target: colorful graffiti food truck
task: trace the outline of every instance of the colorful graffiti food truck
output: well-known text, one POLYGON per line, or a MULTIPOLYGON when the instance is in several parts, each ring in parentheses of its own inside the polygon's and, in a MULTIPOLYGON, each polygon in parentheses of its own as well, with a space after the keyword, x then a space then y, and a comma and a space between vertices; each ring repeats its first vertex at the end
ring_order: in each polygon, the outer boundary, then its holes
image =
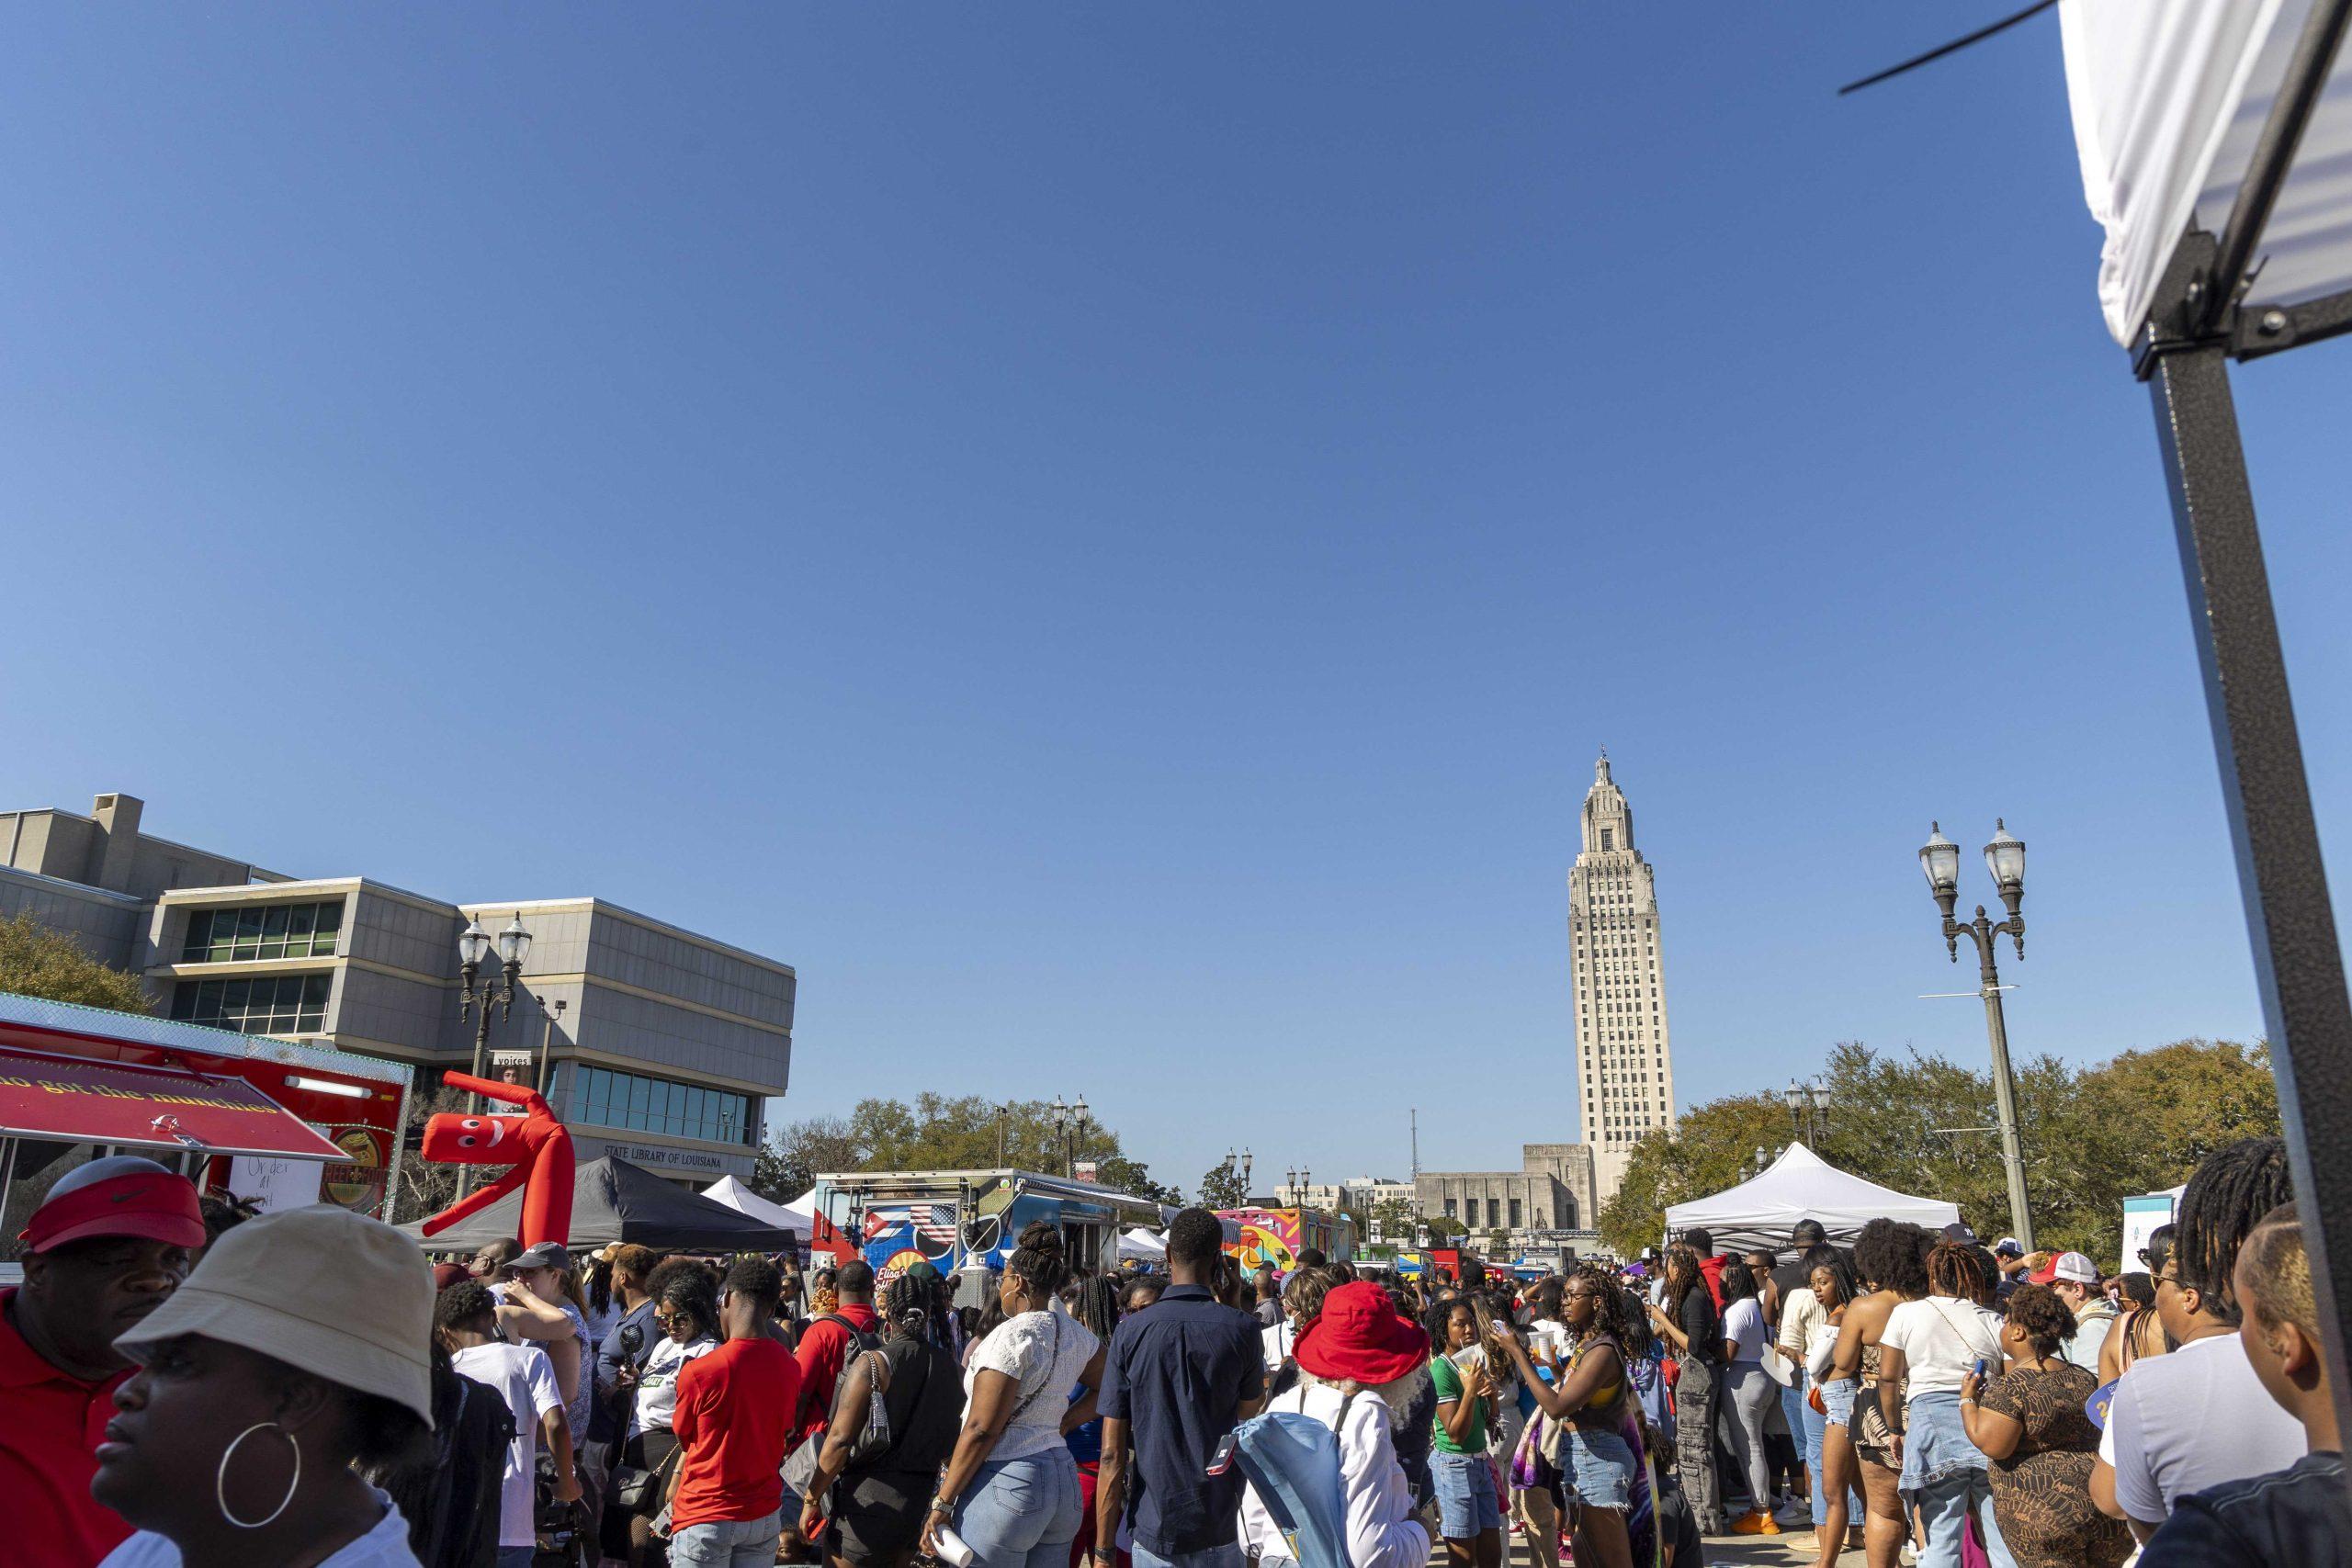
POLYGON ((1298 1254, 1308 1247, 1320 1248, 1330 1261, 1347 1261, 1354 1258, 1354 1224, 1349 1215, 1300 1208, 1271 1209, 1252 1207, 1217 1211, 1218 1216, 1238 1226, 1238 1239, 1228 1241, 1227 1251, 1237 1258, 1246 1273, 1269 1263, 1283 1272, 1294 1268, 1298 1254))
POLYGON ((327 1201, 381 1217, 406 1107, 409 1070, 398 1064, 263 1036, 0 992, 0 1237, 13 1237, 58 1177, 100 1154, 138 1153, 183 1171, 202 1188, 257 1198, 270 1209, 327 1201))
POLYGON ((1034 1220, 1046 1220, 1061 1229, 1071 1260, 1099 1269, 1116 1268, 1120 1237, 1129 1227, 1163 1225, 1159 1203, 1085 1181, 1009 1168, 997 1169, 820 1174, 814 1190, 815 1209, 844 1240, 841 1250, 855 1248, 886 1283, 916 1261, 930 1261, 944 1274, 972 1262, 1001 1269, 1023 1228, 1034 1220))

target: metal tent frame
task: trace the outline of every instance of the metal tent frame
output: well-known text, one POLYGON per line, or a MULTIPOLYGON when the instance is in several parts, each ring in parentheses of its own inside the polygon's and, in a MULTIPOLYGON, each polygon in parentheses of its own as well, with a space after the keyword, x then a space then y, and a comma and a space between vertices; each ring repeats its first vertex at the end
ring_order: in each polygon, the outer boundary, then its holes
POLYGON ((2352 332, 2352 290, 2291 307, 2246 308, 2261 241, 2352 19, 2352 0, 2318 0, 2309 14, 2221 236, 2192 228, 2175 248, 2153 310, 2132 350, 2134 372, 2151 391, 2256 970, 2339 1421, 2352 1430, 2352 1385, 2345 1311, 2352 1305, 2352 1013, 2227 367, 2352 332))

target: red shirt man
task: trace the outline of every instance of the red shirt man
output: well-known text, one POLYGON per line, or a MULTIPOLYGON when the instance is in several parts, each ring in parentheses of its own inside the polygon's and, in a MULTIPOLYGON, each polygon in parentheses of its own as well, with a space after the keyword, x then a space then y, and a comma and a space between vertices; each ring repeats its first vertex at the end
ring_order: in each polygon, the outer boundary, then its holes
MULTIPOLYGON (((803 1332, 796 1354, 800 1376, 797 1406, 790 1435, 795 1445, 822 1428, 830 1419, 832 1395, 854 1337, 841 1324, 819 1318, 803 1332)), ((862 1333, 874 1334, 879 1320, 872 1306, 874 1276, 870 1264, 854 1258, 841 1265, 835 1276, 836 1315, 862 1333)))
POLYGON ((738 1261, 726 1279, 720 1314, 726 1343, 684 1365, 678 1375, 672 1428, 682 1449, 670 1502, 673 1554, 692 1561, 707 1560, 692 1547, 773 1547, 783 1527, 781 1464, 788 1448, 788 1434, 779 1413, 796 1408, 802 1377, 794 1355, 768 1335, 782 1282, 774 1266, 755 1258, 738 1261), (698 1542, 695 1531, 711 1538, 698 1542))
POLYGON ((0 1292, 0 1516, 7 1560, 51 1568, 90 1568, 131 1533, 130 1525, 90 1495, 96 1448, 113 1412, 112 1394, 133 1370, 113 1348, 114 1337, 145 1317, 182 1282, 206 1238, 196 1190, 188 1181, 147 1159, 121 1156, 90 1162, 62 1178, 18 1238, 25 1246, 25 1286, 0 1292))

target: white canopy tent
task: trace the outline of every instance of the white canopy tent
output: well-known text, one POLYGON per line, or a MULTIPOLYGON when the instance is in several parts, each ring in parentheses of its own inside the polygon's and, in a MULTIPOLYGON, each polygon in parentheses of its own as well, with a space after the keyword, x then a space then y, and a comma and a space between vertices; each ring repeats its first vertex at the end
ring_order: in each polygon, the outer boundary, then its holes
MULTIPOLYGON (((2067 83, 2086 199, 2107 231, 2098 290, 2109 330, 2120 343, 2131 344, 2152 313, 2167 265, 2191 222, 2216 235, 2225 231, 2315 0, 2062 0, 2059 11, 2067 83)), ((2261 269, 2244 299, 2244 310, 2255 314, 2352 290, 2352 65, 2340 54, 2324 81, 2255 255, 2261 269)))
POLYGON ((1134 1259, 1148 1263, 1159 1263, 1166 1258, 1166 1245, 1160 1237, 1146 1228, 1136 1226, 1124 1234, 1118 1245, 1118 1257, 1121 1261, 1134 1259))
POLYGON ((1832 1241, 1849 1243, 1867 1221, 1881 1216, 1938 1229, 1961 1218, 1953 1203, 1904 1194, 1829 1166, 1802 1143, 1792 1143, 1763 1173, 1722 1193, 1668 1207, 1666 1217, 1671 1234, 1702 1227, 1710 1232, 1718 1248, 1755 1246, 1786 1249, 1793 1224, 1805 1218, 1821 1222, 1832 1241))
POLYGON ((727 1207, 776 1227, 791 1231, 797 1240, 805 1243, 811 1231, 809 1213, 796 1211, 789 1205, 776 1203, 763 1197, 730 1175, 721 1179, 705 1190, 702 1195, 727 1207))

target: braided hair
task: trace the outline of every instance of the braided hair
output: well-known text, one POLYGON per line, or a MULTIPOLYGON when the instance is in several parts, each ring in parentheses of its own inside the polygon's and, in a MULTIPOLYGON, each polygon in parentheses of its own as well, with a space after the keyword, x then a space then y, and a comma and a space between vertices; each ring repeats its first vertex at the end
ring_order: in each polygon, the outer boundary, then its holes
POLYGON ((924 1338, 930 1324, 933 1293, 927 1280, 918 1279, 910 1272, 902 1272, 883 1289, 881 1317, 890 1337, 924 1338))
POLYGON ((1973 1302, 1981 1300, 1992 1290, 1982 1250, 1965 1243, 1943 1242, 1935 1246, 1927 1256, 1926 1269, 1930 1292, 1973 1302))
POLYGON ((1079 1283, 1074 1292, 1075 1299, 1069 1303, 1073 1318, 1107 1345, 1121 1315, 1122 1281, 1115 1275, 1097 1274, 1079 1283))
POLYGON ((1629 1347, 1637 1336, 1636 1321, 1630 1308, 1628 1295, 1612 1272, 1591 1261, 1579 1262, 1570 1278, 1574 1282, 1589 1287, 1597 1296, 1594 1329, 1608 1336, 1622 1347, 1629 1347))
POLYGON ((2232 1277, 2240 1246, 2264 1216, 2294 1198, 2283 1139, 2267 1137, 2240 1140, 2209 1157, 2190 1179, 2175 1214, 2177 1255, 2181 1283, 2200 1292, 2200 1312, 2234 1326, 2242 1318, 2241 1305, 2235 1299, 2232 1277))

